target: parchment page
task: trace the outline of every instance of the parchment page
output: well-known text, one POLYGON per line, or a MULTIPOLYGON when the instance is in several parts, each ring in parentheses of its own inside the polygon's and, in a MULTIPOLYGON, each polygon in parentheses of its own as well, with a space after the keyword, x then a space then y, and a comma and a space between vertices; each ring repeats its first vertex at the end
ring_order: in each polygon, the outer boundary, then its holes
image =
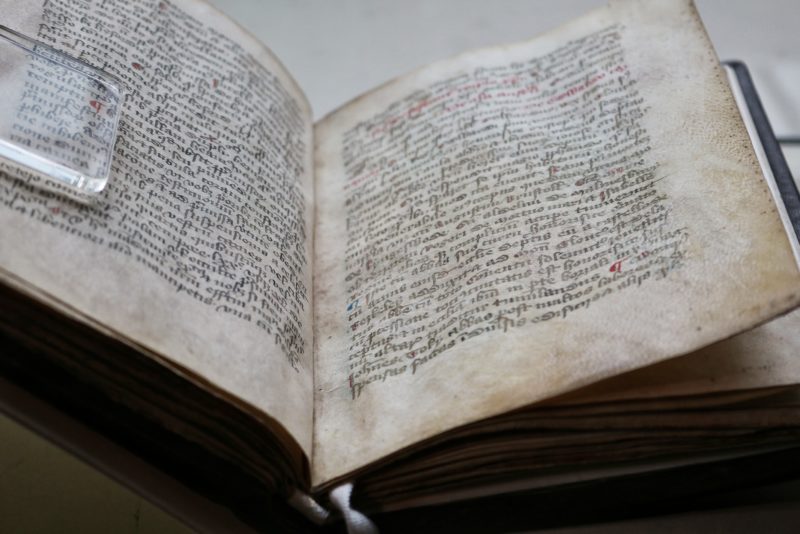
MULTIPOLYGON (((164 362, 266 420, 276 419, 310 456, 312 420, 311 295, 312 132, 311 115, 305 97, 271 53, 207 4, 188 0, 108 1, 97 3, 52 0, 27 3, 25 33, 122 78, 127 91, 109 186, 96 201, 80 204, 43 189, 34 180, 0 176, 0 271, 4 279, 84 320, 166 358, 164 362)), ((15 99, 19 105, 11 127, 18 141, 55 150, 80 150, 82 136, 91 136, 91 131, 73 132, 52 120, 53 94, 65 90, 55 78, 37 86, 35 72, 20 72, 0 78, 3 87, 16 89, 4 94, 4 101, 15 99)), ((77 112, 104 114, 103 102, 70 102, 77 112)))
POLYGON ((795 311, 749 331, 706 347, 696 352, 607 379, 567 395, 565 399, 555 399, 560 403, 581 403, 602 402, 635 399, 651 399, 778 387, 800 384, 800 318, 800 311, 795 311))
POLYGON ((757 324, 798 304, 800 277, 785 234, 722 71, 692 4, 685 0, 642 1, 621 1, 528 43, 475 52, 417 71, 357 100, 323 120, 316 130, 317 225, 315 266, 317 365, 313 481, 320 484, 442 431, 529 404, 623 372, 686 353, 757 324))

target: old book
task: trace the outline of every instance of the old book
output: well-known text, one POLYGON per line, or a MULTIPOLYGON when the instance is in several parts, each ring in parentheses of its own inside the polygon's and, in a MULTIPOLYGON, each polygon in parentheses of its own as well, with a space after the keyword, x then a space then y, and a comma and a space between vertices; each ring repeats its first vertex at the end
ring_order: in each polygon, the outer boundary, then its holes
MULTIPOLYGON (((692 4, 686 0, 620 1, 526 43, 466 53, 399 78, 350 103, 315 124, 302 91, 268 50, 206 4, 191 0, 85 3, 50 0, 42 6, 5 6, 13 27, 122 79, 128 90, 109 185, 97 199, 82 203, 49 190, 34 176, 3 176, 0 182, 0 324, 3 374, 221 500, 274 496, 264 514, 283 514, 280 503, 311 494, 326 508, 329 489, 354 482, 359 508, 369 513, 415 508, 508 491, 784 448, 798 443, 798 315, 792 314, 749 330, 797 307, 800 297, 796 236, 791 226, 798 194, 774 182, 761 164, 735 97, 692 4)), ((3 71, 4 92, 18 104, 3 124, 19 143, 73 151, 83 132, 64 131, 48 109, 62 81, 37 78, 34 68, 3 71)))

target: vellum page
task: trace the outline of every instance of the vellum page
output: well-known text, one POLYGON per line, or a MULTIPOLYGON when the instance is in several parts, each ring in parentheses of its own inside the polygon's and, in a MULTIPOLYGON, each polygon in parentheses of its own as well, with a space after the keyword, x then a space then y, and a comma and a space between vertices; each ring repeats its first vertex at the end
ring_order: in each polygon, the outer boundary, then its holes
POLYGON ((529 404, 623 372, 691 351, 758 324, 798 304, 800 277, 785 234, 719 64, 693 6, 685 0, 616 2, 529 43, 474 52, 418 71, 357 100, 323 120, 317 127, 316 339, 317 351, 313 482, 319 485, 445 430, 529 404))
POLYGON ((768 323, 690 354, 605 380, 573 393, 557 402, 579 403, 602 402, 635 399, 658 399, 671 397, 800 385, 800 326, 800 311, 794 311, 768 323))
MULTIPOLYGON (((122 78, 128 91, 109 187, 95 200, 82 205, 40 188, 32 178, 0 176, 0 271, 4 280, 76 317, 156 353, 167 364, 265 420, 276 419, 310 455, 312 422, 311 293, 312 134, 311 115, 305 97, 271 53, 207 4, 188 0, 107 1, 99 4, 54 0, 28 3, 25 33, 122 78)), ((71 132, 47 121, 48 98, 60 89, 58 79, 38 88, 24 82, 22 92, 6 97, 18 99, 17 132, 22 142, 62 148, 92 132, 71 132)), ((104 113, 102 102, 72 102, 79 113, 104 113)), ((0 84, 20 87, 12 80, 0 78, 0 84)))

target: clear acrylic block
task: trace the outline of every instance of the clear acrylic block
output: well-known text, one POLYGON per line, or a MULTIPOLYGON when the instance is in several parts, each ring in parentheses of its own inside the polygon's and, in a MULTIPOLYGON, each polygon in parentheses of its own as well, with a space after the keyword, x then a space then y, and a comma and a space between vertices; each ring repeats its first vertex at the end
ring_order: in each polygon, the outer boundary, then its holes
POLYGON ((123 86, 118 79, 88 64, 0 25, 0 89, 4 97, 0 100, 0 169, 13 177, 32 177, 67 185, 81 193, 93 194, 101 191, 108 181, 123 99, 123 86))

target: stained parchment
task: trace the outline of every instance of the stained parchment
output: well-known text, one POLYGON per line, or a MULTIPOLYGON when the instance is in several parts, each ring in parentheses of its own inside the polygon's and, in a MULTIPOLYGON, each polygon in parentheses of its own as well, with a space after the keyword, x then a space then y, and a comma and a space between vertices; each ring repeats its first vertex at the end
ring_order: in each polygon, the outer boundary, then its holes
POLYGON ((449 428, 514 409, 613 375, 691 351, 759 323, 797 304, 799 276, 789 245, 722 72, 692 4, 683 0, 655 2, 618 2, 529 43, 472 53, 418 71, 363 97, 326 118, 316 129, 317 214, 316 293, 317 390, 313 479, 319 484, 449 428))
MULTIPOLYGON (((41 187, 35 178, 0 176, 0 269, 41 299, 62 304, 79 319, 97 324, 166 358, 180 372, 200 377, 218 393, 276 419, 291 433, 306 453, 310 455, 312 416, 311 267, 313 191, 311 181, 312 119, 305 97, 271 53, 207 4, 186 0, 87 3, 50 0, 29 7, 25 31, 31 36, 118 76, 124 83, 127 94, 108 188, 93 202, 77 203, 41 187)), ((70 150, 92 147, 80 140, 92 132, 71 132, 52 120, 53 97, 63 79, 42 80, 34 69, 1 80, 18 106, 11 123, 18 142, 70 150)), ((102 102, 69 101, 67 105, 89 113, 103 113, 102 102)))

